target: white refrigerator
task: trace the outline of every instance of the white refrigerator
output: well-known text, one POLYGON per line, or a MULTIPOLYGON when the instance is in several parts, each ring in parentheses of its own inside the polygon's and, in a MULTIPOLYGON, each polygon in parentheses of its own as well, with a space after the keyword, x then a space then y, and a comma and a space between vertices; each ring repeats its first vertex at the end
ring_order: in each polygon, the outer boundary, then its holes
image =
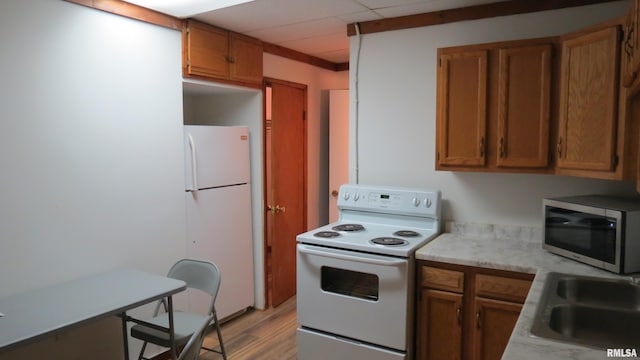
MULTIPOLYGON (((187 253, 189 257, 210 260, 219 267, 221 274, 221 284, 215 304, 219 320, 254 305, 254 276, 251 205, 249 135, 248 127, 240 126, 229 127, 221 126, 187 125, 184 127, 185 149, 185 190, 187 217, 187 253)), ((205 296, 197 291, 188 293, 190 310, 206 313, 208 304, 205 296)))

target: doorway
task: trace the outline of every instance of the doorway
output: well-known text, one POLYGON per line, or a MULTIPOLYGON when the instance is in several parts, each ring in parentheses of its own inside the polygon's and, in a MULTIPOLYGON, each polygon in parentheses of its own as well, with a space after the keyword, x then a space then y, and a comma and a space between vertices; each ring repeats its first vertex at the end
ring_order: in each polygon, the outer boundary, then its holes
POLYGON ((349 90, 330 90, 329 95, 329 197, 329 222, 332 223, 338 221, 338 211, 337 204, 339 189, 342 184, 348 183, 349 179, 349 90))
POLYGON ((278 306, 296 293, 296 235, 306 231, 307 225, 307 180, 306 176, 307 154, 307 125, 306 121, 307 93, 307 85, 272 79, 265 79, 264 87, 265 97, 265 184, 266 203, 265 220, 265 256, 266 292, 267 306, 278 306))

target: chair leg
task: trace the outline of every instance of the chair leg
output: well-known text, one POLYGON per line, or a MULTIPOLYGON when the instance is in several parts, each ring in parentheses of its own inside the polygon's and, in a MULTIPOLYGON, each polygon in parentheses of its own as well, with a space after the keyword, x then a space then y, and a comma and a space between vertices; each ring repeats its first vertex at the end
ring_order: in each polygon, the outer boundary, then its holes
POLYGON ((216 313, 214 308, 213 313, 213 319, 215 324, 220 350, 215 349, 202 346, 202 350, 203 349, 220 354, 221 354, 224 360, 227 360, 226 350, 225 350, 222 338, 221 332, 221 328, 218 321, 216 313))
POLYGON ((224 360, 227 360, 226 353, 223 342, 221 333, 221 329, 219 324, 215 310, 214 311, 214 319, 216 328, 217 336, 219 341, 221 352, 222 355, 224 360))
POLYGON ((139 354, 138 359, 139 360, 146 359, 143 357, 147 344, 146 340, 143 344, 139 354))

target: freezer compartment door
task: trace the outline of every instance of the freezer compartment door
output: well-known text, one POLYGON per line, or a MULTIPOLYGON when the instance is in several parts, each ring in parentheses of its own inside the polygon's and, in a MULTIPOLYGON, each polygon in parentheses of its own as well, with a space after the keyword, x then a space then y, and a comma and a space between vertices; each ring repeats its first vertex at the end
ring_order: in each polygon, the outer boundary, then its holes
POLYGON ((297 359, 312 360, 341 359, 391 360, 407 360, 406 354, 358 342, 303 328, 297 329, 297 359))
MULTIPOLYGON (((215 304, 219 320, 254 305, 254 276, 251 205, 250 184, 242 185, 185 193, 187 206, 187 253, 189 257, 204 259, 212 261, 219 267, 221 274, 221 284, 215 304)), ((194 311, 205 313, 209 304, 203 294, 197 290, 189 294, 190 308, 194 311)))
POLYGON ((185 190, 195 190, 237 184, 250 183, 249 129, 244 126, 230 127, 220 126, 186 125, 184 129, 185 161, 185 190))

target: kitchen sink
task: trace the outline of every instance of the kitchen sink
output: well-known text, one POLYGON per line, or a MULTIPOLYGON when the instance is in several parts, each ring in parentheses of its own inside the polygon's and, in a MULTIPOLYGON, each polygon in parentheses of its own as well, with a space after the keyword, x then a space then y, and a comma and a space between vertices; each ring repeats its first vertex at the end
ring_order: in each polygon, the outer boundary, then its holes
POLYGON ((579 339, 584 344, 606 348, 619 346, 626 347, 632 347, 640 345, 640 311, 624 311, 576 305, 557 305, 552 308, 549 320, 549 327, 556 333, 567 339, 579 339))
POLYGON ((640 287, 629 282, 628 281, 598 278, 584 278, 571 275, 566 277, 559 278, 557 282, 557 295, 573 303, 587 304, 625 309, 640 310, 640 287))
POLYGON ((640 286, 627 281, 621 280, 555 273, 548 273, 544 288, 531 331, 533 335, 583 345, 601 348, 634 348, 640 346, 640 286))

